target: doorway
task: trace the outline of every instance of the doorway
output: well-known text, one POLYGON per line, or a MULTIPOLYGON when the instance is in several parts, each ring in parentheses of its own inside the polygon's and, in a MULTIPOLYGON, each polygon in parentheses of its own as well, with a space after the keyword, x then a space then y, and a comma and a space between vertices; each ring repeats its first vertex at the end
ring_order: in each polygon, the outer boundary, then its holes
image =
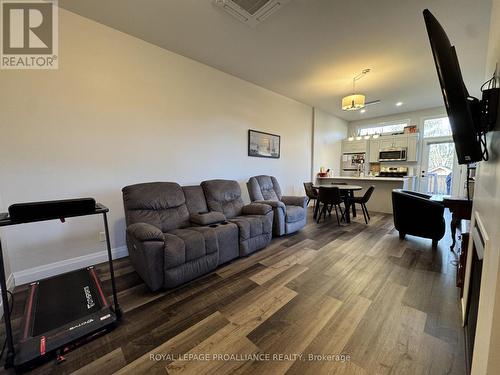
POLYGON ((421 169, 420 182, 420 191, 426 194, 433 195, 455 195, 457 182, 455 177, 457 176, 458 166, 456 162, 454 142, 449 139, 434 139, 424 141, 421 169))
POLYGON ((427 141, 424 146, 423 153, 420 183, 420 189, 422 193, 433 195, 439 194, 442 195, 451 195, 451 189, 453 181, 454 147, 453 142, 431 142, 427 141))
POLYGON ((451 132, 451 128, 447 117, 436 117, 423 120, 423 138, 421 152, 422 157, 421 160, 419 182, 419 191, 426 194, 433 195, 451 195, 458 196, 460 192, 461 169, 457 162, 454 144, 451 132))

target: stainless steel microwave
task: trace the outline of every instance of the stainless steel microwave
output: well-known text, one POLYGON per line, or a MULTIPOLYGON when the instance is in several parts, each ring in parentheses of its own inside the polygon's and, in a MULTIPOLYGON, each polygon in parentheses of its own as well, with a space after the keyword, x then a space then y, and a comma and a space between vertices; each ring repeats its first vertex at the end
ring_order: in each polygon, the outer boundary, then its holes
POLYGON ((380 162, 387 161, 406 161, 407 159, 407 149, 405 148, 387 148, 383 149, 380 149, 379 154, 379 160, 380 162))

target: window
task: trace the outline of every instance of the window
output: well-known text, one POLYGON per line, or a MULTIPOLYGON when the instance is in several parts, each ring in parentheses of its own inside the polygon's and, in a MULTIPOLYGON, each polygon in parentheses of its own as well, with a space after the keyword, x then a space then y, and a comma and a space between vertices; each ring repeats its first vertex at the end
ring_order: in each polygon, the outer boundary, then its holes
POLYGON ((405 127, 408 126, 409 121, 407 121, 400 123, 386 124, 382 124, 365 127, 358 130, 358 135, 361 136, 379 134, 396 133, 403 132, 405 127))
POLYGON ((442 117, 440 118, 436 118, 424 120, 424 138, 434 137, 447 136, 451 136, 452 133, 448 117, 442 117))

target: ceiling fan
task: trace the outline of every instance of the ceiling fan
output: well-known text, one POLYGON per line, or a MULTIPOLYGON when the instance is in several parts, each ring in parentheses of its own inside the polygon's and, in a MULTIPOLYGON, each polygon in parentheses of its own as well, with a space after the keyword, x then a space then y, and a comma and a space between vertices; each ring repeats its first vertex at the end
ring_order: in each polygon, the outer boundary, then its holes
POLYGON ((365 100, 365 94, 356 94, 355 88, 355 84, 357 80, 359 80, 369 73, 371 69, 364 69, 362 72, 353 78, 353 93, 347 96, 342 99, 342 110, 349 111, 353 111, 360 110, 368 106, 377 104, 381 102, 381 100, 375 100, 367 102, 365 100))

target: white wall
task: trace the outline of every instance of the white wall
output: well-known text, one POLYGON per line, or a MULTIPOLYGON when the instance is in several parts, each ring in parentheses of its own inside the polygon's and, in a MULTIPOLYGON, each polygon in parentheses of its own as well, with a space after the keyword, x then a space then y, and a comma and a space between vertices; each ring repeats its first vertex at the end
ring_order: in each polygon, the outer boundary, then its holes
MULTIPOLYGON (((483 374, 500 374, 500 239, 500 121, 498 121, 496 129, 487 135, 490 154, 490 161, 479 163, 478 171, 475 187, 473 212, 479 214, 490 238, 490 246, 485 249, 477 327, 473 359, 472 374, 476 375, 483 374)), ((495 64, 500 63, 500 0, 493 0, 488 53, 486 71, 486 79, 490 78, 495 68, 495 64)))
MULTIPOLYGON (((148 181, 176 181, 182 184, 197 184, 204 179, 219 178, 235 179, 243 183, 254 174, 269 174, 277 176, 286 194, 303 194, 302 182, 311 177, 312 109, 308 106, 71 13, 60 8, 60 42, 59 71, 0 71, 0 190, 5 206, 17 202, 90 196, 110 207, 111 240, 114 249, 125 246, 125 232, 121 188, 129 184, 148 181), (252 158, 247 156, 247 132, 249 128, 281 135, 281 159, 252 158)), ((103 250, 103 244, 96 242, 102 226, 99 218, 70 219, 65 225, 55 222, 25 225, 8 229, 6 237, 13 273, 103 250)))
POLYGON ((314 108, 314 124, 313 147, 313 170, 312 181, 321 167, 330 168, 333 175, 340 175, 341 144, 341 140, 347 138, 347 133, 348 125, 347 121, 341 119, 317 108, 314 108))
POLYGON ((410 120, 410 125, 416 125, 420 128, 423 124, 424 119, 432 117, 447 116, 445 106, 440 107, 432 108, 416 111, 400 113, 398 114, 373 118, 356 120, 357 121, 351 121, 349 124, 348 134, 353 136, 357 135, 357 129, 361 127, 369 125, 373 125, 397 121, 410 120))

